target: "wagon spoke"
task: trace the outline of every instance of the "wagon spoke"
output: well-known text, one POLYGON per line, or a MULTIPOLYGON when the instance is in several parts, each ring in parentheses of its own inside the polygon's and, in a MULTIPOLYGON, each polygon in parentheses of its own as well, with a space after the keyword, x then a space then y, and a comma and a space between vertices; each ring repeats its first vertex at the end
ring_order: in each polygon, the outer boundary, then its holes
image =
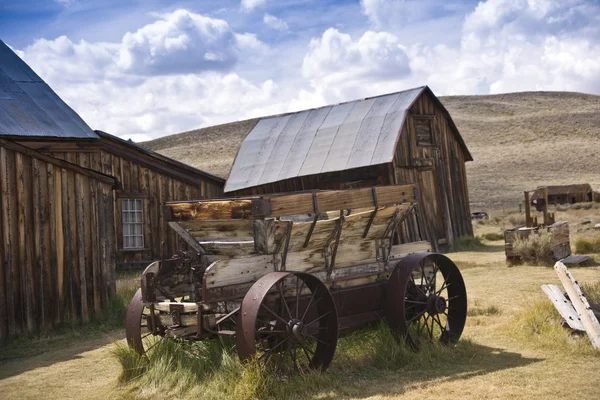
POLYGON ((306 336, 324 345, 327 345, 328 347, 329 344, 316 337, 311 335, 307 333, 306 336))
POLYGON ((421 317, 426 311, 427 310, 424 310, 420 312, 415 316, 408 321, 407 320, 407 325, 414 321, 416 319, 421 317))
POLYGON ((317 287, 315 291, 312 294, 308 304, 302 316, 303 317, 299 319, 303 322, 309 309, 315 297, 317 292, 319 289, 319 287, 317 287))
POLYGON ((321 315, 312 321, 304 325, 307 327, 320 320, 324 317, 330 314, 332 312, 330 311, 327 312, 321 315))
POLYGON ((287 324, 287 321, 286 321, 280 316, 276 313, 269 307, 265 304, 263 303, 262 302, 260 306, 263 307, 263 308, 277 319, 281 321, 282 323, 287 324))
POLYGON ((286 310, 291 320, 293 318, 292 315, 292 314, 286 301, 285 302, 285 298, 282 286, 283 282, 279 282, 276 284, 280 293, 281 299, 282 304, 283 302, 284 307, 283 306, 282 309, 283 312, 283 308, 286 310))

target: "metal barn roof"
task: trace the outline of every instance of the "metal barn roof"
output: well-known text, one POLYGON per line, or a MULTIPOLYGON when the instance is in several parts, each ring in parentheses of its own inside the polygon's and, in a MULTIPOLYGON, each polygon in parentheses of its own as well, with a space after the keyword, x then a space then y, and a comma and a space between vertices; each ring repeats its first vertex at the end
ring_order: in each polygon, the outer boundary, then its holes
POLYGON ((36 137, 83 138, 99 139, 90 127, 22 60, 0 39, 0 135, 36 137))
POLYGON ((427 87, 425 86, 391 94, 293 113, 260 119, 241 144, 225 187, 225 192, 229 192, 296 177, 343 170, 387 163, 393 160, 396 142, 407 112, 411 105, 427 87))

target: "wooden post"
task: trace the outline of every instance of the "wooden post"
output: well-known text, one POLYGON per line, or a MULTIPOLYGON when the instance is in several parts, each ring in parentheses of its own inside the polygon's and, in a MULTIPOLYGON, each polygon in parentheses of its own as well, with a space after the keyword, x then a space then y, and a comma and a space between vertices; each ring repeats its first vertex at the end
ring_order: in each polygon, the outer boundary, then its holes
POLYGON ((525 208, 526 226, 528 227, 532 227, 531 214, 530 205, 529 192, 525 190, 524 195, 524 204, 525 208))
POLYGON ((562 262, 558 261, 555 265, 554 268, 562 284, 566 291, 573 306, 577 312, 578 316, 586 331, 594 348, 600 350, 600 324, 594 314, 578 283, 573 277, 568 269, 562 262))
POLYGON ((543 216, 544 226, 546 226, 550 225, 550 222, 548 212, 548 191, 546 187, 544 188, 543 189, 544 201, 543 216))

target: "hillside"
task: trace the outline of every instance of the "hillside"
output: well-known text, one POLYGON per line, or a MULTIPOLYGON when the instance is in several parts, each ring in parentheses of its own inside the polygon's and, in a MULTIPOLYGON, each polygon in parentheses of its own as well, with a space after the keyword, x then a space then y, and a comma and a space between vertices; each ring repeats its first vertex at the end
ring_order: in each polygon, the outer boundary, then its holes
MULTIPOLYGON (((515 207, 522 198, 522 191, 544 184, 590 183, 596 190, 600 189, 600 96, 565 92, 524 92, 487 96, 449 96, 440 98, 454 120, 475 160, 467 164, 468 183, 473 210, 487 207, 515 207)), ((226 178, 240 143, 258 120, 252 119, 172 135, 140 144, 150 149, 226 178)))

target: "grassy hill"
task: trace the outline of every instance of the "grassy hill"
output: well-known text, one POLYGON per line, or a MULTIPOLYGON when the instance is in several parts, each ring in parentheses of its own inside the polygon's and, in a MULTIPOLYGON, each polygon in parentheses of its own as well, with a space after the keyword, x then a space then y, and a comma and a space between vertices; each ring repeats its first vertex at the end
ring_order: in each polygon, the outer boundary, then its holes
MULTIPOLYGON (((455 96, 441 97, 442 102, 451 114, 474 158, 467 166, 468 180, 472 209, 507 207, 515 207, 522 199, 522 191, 546 184, 590 183, 596 190, 600 189, 600 96, 565 92, 523 92, 484 96, 455 96)), ((226 178, 240 143, 258 120, 252 119, 168 136, 140 144, 157 152, 226 178)))

